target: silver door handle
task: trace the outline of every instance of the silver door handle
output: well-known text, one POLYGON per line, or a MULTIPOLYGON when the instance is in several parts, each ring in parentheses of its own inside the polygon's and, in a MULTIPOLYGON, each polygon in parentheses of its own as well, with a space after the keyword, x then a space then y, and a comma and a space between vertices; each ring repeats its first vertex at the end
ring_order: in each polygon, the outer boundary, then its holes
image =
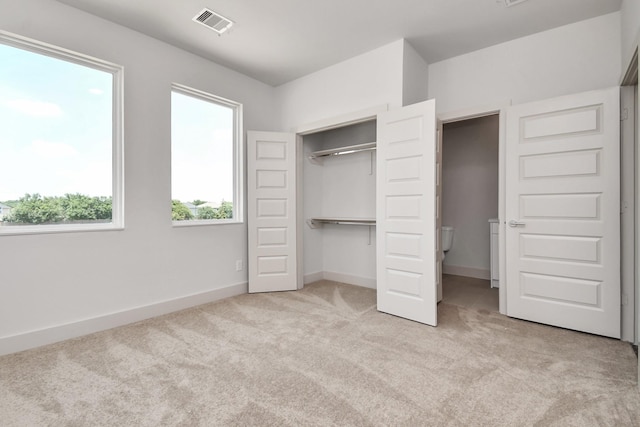
POLYGON ((526 223, 514 220, 510 220, 508 223, 509 226, 512 227, 524 226, 525 224, 526 223))

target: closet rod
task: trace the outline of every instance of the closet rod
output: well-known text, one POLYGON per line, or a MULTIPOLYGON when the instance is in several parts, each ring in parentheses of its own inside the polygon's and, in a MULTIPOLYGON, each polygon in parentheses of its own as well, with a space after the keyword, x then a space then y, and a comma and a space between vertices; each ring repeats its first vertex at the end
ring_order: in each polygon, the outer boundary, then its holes
POLYGON ((372 143, 367 143, 340 147, 340 148, 324 150, 317 151, 310 153, 309 158, 314 159, 322 157, 343 155, 348 154, 365 151, 376 150, 376 142, 370 142, 372 143))
POLYGON ((323 224, 346 225, 356 225, 375 226, 376 222, 376 219, 352 218, 328 218, 310 218, 307 222, 311 228, 315 228, 323 224))

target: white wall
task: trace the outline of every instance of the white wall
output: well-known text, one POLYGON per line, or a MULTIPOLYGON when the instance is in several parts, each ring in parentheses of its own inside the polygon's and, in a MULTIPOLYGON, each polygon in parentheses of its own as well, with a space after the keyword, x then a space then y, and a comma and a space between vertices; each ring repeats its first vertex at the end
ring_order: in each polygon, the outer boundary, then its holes
MULTIPOLYGON (((246 272, 235 272, 235 259, 246 259, 246 225, 236 225, 172 228, 170 220, 170 83, 177 82, 244 103, 244 129, 285 130, 307 123, 384 104, 394 108, 425 96, 418 76, 423 73, 428 81, 429 96, 438 100, 438 111, 450 111, 510 99, 515 103, 616 85, 620 76, 620 36, 628 45, 638 31, 638 0, 623 0, 623 29, 619 12, 531 36, 430 65, 426 71, 403 39, 273 89, 252 79, 148 37, 51 0, 0 0, 0 25, 2 29, 125 66, 125 203, 126 225, 125 231, 1 237, 3 246, 12 250, 2 258, 2 286, 0 290, 0 353, 18 349, 25 345, 66 337, 70 331, 79 334, 139 318, 131 311, 169 301, 193 304, 231 286, 246 283, 246 272), (83 321, 86 326, 69 327, 55 336, 47 329, 83 321), (108 322, 89 322, 107 315, 108 322)), ((332 253, 337 269, 345 251, 332 253)), ((365 272, 371 267, 364 262, 359 268, 365 272)), ((151 315, 157 311, 141 311, 151 315)))
POLYGON ((446 255, 443 265, 444 272, 463 275, 469 274, 473 277, 489 277, 490 263, 490 240, 488 219, 498 217, 498 115, 452 123, 444 125, 443 138, 442 197, 442 217, 443 225, 454 226, 454 239, 452 247, 446 255))
POLYGON ((406 39, 404 43, 403 60, 403 105, 409 105, 423 101, 428 100, 428 65, 424 60, 410 44, 406 39))
POLYGON ((246 224, 172 228, 170 217, 170 84, 176 82, 244 103, 244 128, 275 130, 273 88, 208 61, 130 30, 51 0, 0 0, 0 28, 15 33, 119 64, 124 66, 125 92, 125 231, 16 236, 2 236, 3 256, 1 261, 0 314, 0 353, 14 351, 24 347, 88 332, 141 318, 133 310, 168 301, 179 301, 156 309, 140 310, 141 315, 149 315, 202 301, 219 295, 216 290, 231 288, 231 292, 242 292, 246 287, 246 271, 235 272, 235 259, 246 260, 246 224), (46 329, 82 321, 87 322, 52 332, 46 329), (106 320, 94 321, 102 316, 109 316, 106 320))
POLYGON ((404 40, 399 40, 280 86, 276 88, 276 104, 280 109, 281 122, 280 126, 283 131, 289 131, 301 125, 386 104, 396 108, 402 105, 403 88, 402 88, 403 74, 402 70, 404 50, 404 40))
POLYGON ((626 71, 634 52, 640 41, 640 0, 623 0, 622 3, 620 12, 621 16, 621 34, 622 38, 621 42, 622 50, 622 73, 626 71))
MULTIPOLYGON (((393 108, 402 107, 405 95, 426 100, 427 66, 404 40, 399 40, 275 88, 276 104, 280 109, 281 129, 287 131, 312 123, 384 105, 393 108), (405 61, 408 70, 405 76, 405 61)), ((323 166, 310 165, 305 160, 305 219, 314 216, 362 216, 375 217, 375 176, 361 171, 370 169, 370 156, 366 153, 325 160, 323 166), (350 190, 353 184, 357 189, 364 179, 370 183, 364 184, 367 190, 350 190)), ((375 286, 375 229, 369 234, 369 227, 329 225, 312 231, 304 224, 304 271, 307 281, 317 279, 319 274, 327 278, 367 286, 375 286)), ((375 126, 370 124, 329 131, 318 137, 304 139, 327 148, 375 141, 375 126)))
POLYGON ((438 112, 450 112, 508 100, 516 104, 618 85, 620 76, 620 12, 610 14, 550 30, 435 63, 429 65, 429 97, 436 99, 438 112))

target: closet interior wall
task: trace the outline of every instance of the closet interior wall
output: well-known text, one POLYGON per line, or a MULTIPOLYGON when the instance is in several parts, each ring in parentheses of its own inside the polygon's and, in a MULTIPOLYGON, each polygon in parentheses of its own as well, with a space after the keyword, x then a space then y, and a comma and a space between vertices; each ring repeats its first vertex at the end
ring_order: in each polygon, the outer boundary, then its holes
MULTIPOLYGON (((303 215, 305 222, 312 218, 375 218, 376 206, 376 161, 375 150, 311 159, 311 152, 374 142, 376 141, 376 121, 372 120, 331 130, 305 135, 303 139, 303 215)), ((375 226, 358 225, 324 224, 314 229, 305 223, 303 227, 303 251, 305 284, 324 278, 362 286, 375 287, 376 263, 375 226)))

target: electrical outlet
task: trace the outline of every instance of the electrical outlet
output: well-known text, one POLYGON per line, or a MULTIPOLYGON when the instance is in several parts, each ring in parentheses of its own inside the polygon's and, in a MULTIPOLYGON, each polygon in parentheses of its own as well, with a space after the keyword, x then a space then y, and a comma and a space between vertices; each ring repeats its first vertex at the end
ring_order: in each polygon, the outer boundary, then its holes
POLYGON ((236 260, 236 271, 242 271, 243 269, 243 261, 241 260, 236 260))

